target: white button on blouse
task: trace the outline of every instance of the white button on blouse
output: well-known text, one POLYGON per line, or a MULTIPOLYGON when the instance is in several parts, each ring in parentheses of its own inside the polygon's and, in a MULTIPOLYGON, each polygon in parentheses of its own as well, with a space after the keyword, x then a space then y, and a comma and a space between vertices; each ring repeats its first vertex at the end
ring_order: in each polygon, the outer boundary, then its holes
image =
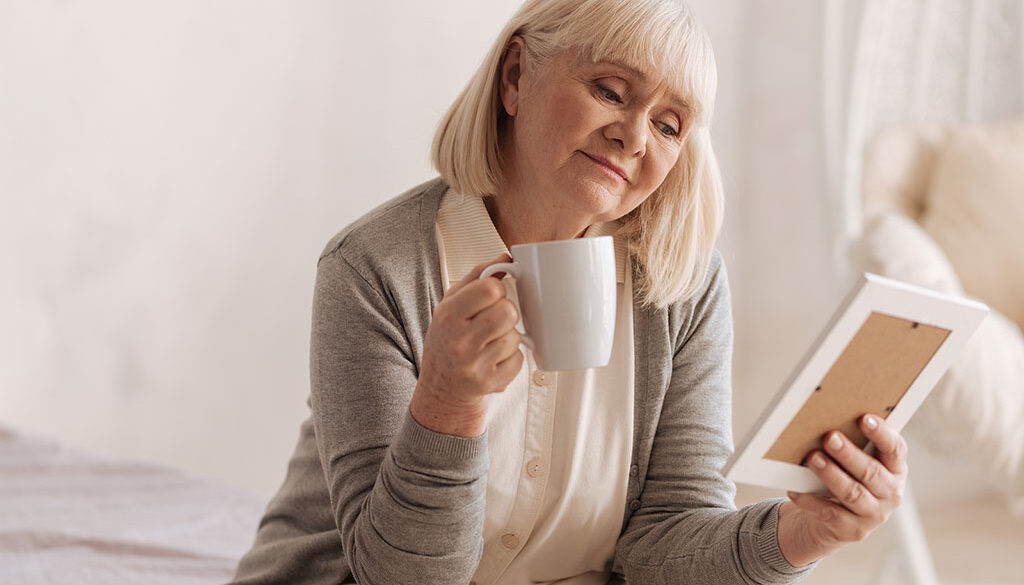
POLYGON ((504 547, 508 549, 516 549, 519 545, 519 538, 515 534, 511 533, 505 533, 501 538, 501 542, 504 547))
POLYGON ((535 384, 539 386, 546 386, 553 381, 554 373, 541 370, 535 370, 533 374, 532 379, 535 384))

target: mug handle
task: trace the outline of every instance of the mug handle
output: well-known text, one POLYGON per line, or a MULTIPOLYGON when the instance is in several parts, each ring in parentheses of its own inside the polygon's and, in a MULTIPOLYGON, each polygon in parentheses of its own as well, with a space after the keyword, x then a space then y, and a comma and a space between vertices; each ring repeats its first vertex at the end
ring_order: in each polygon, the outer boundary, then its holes
MULTIPOLYGON (((518 279, 518 266, 514 263, 496 263, 484 269, 479 278, 482 279, 489 277, 498 272, 504 272, 518 279)), ((527 333, 522 334, 522 343, 531 351, 535 351, 535 346, 533 340, 527 333)))

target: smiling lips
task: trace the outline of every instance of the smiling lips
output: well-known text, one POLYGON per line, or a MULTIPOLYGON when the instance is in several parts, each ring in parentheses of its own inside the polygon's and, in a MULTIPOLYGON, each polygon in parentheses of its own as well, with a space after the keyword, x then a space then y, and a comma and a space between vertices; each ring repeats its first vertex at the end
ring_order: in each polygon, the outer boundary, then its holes
POLYGON ((603 157, 591 155, 583 151, 583 154, 598 164, 607 168, 627 182, 628 182, 628 177, 625 171, 620 167, 616 165, 609 160, 603 157))

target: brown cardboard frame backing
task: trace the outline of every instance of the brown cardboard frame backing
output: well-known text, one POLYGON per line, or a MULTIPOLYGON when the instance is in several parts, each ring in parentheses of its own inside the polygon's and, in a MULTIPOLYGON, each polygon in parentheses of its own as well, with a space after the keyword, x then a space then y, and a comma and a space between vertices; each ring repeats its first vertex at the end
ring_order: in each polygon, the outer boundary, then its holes
POLYGON ((857 422, 863 414, 872 413, 885 419, 948 337, 950 330, 872 311, 865 321, 794 418, 789 423, 764 456, 768 459, 799 465, 812 450, 821 448, 824 434, 834 429, 841 431, 862 449, 868 441, 859 430, 857 422))

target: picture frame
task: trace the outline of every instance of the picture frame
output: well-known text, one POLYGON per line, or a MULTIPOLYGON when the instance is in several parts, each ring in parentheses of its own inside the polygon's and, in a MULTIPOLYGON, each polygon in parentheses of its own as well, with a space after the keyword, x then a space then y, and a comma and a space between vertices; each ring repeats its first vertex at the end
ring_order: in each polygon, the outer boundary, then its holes
POLYGON ((821 448, 824 435, 832 430, 840 430, 856 444, 871 453, 873 448, 857 427, 861 416, 870 412, 885 420, 894 430, 901 430, 938 382, 990 310, 981 302, 949 295, 869 273, 864 273, 831 317, 830 321, 723 468, 726 477, 736 483, 803 492, 828 493, 822 481, 802 463, 812 450, 821 448))

